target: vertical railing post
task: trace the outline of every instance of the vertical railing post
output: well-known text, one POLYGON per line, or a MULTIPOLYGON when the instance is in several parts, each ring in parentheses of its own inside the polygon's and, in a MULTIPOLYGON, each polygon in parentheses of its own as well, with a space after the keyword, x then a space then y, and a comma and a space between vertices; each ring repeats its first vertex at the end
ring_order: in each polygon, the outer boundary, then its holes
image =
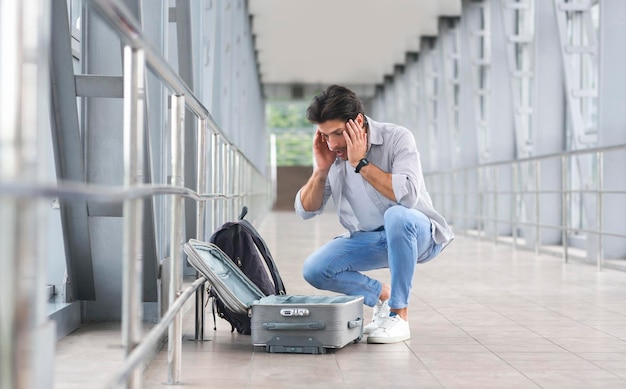
MULTIPOLYGON (((55 331, 54 322, 48 320, 46 306, 47 298, 45 290, 46 276, 45 234, 47 227, 48 201, 37 198, 28 198, 0 195, 0 388, 38 388, 51 385, 54 362, 54 343, 55 331)), ((50 87, 48 59, 50 55, 50 27, 51 19, 49 2, 38 0, 0 1, 0 48, 2 55, 0 70, 0 183, 36 184, 47 178, 43 154, 48 150, 40 138, 49 125, 49 105, 50 87)))
POLYGON ((250 197, 251 189, 252 189, 250 181, 253 179, 253 172, 250 163, 242 156, 240 157, 241 163, 241 181, 242 201, 241 199, 242 204, 249 204, 256 209, 257 209, 254 203, 253 198, 250 197))
POLYGON ((229 151, 229 145, 225 140, 221 146, 221 158, 222 166, 221 173, 222 183, 221 188, 223 193, 226 197, 222 203, 223 208, 222 210, 222 214, 226 221, 235 220, 232 216, 232 207, 229 206, 230 201, 229 200, 230 195, 229 191, 228 178, 230 176, 229 151))
POLYGON ((598 271, 602 271, 604 266, 603 234, 603 164, 603 152, 599 150, 596 154, 597 162, 597 175, 598 179, 597 188, 597 267, 598 271))
POLYGON ((517 162, 513 162, 511 166, 512 172, 512 178, 513 182, 511 186, 512 191, 511 195, 512 205, 511 209, 512 217, 512 246, 513 250, 517 250, 518 230, 519 218, 518 211, 519 197, 518 193, 519 171, 519 166, 517 162))
MULTIPOLYGON (((207 143, 207 119, 198 117, 197 126, 197 190, 199 194, 205 194, 207 191, 206 185, 207 179, 206 163, 207 143)), ((195 340, 204 340, 204 284, 196 292, 195 331, 195 340)), ((205 241, 206 215, 206 202, 202 200, 197 201, 196 228, 197 235, 196 238, 201 241, 205 241)), ((196 271, 196 278, 203 277, 200 273, 196 271)))
POLYGON ((486 203, 489 195, 484 193, 488 190, 488 177, 486 172, 488 168, 483 166, 480 170, 479 192, 480 194, 480 227, 481 231, 480 235, 483 239, 486 235, 486 230, 487 208, 486 203))
POLYGON ((455 225, 459 219, 459 210, 458 197, 460 192, 459 187, 458 180, 459 170, 457 169, 453 171, 452 176, 452 215, 455 225))
MULTIPOLYGON (((197 190, 200 195, 207 194, 207 130, 208 132, 207 121, 205 118, 198 118, 197 125, 197 190)), ((202 241, 206 239, 205 235, 206 233, 206 201, 197 201, 197 226, 196 224, 197 239, 202 241)))
MULTIPOLYGON (((219 184, 217 174, 218 170, 217 166, 219 161, 219 151, 218 147, 219 143, 219 135, 216 131, 211 137, 210 151, 211 157, 211 179, 210 190, 212 194, 216 194, 218 190, 219 184)), ((211 202, 212 206, 211 207, 211 234, 217 228, 219 220, 218 217, 219 205, 220 201, 217 199, 213 199, 211 202)))
POLYGON ((493 215, 494 219, 493 226, 494 229, 493 234, 494 245, 497 245, 498 241, 498 219, 499 215, 498 210, 498 165, 493 165, 492 169, 493 171, 492 178, 493 186, 492 184, 493 190, 493 210, 494 214, 493 215))
POLYGON ((465 167, 464 171, 464 175, 463 188, 464 193, 463 200, 463 217, 464 223, 463 225, 466 235, 470 225, 469 204, 469 169, 465 167))
POLYGON ((569 193, 568 176, 569 178, 568 163, 569 159, 567 155, 561 155, 561 185, 562 189, 561 196, 562 208, 561 206, 562 218, 562 228, 561 232, 562 236, 562 241, 563 253, 562 258, 564 263, 567 263, 569 258, 568 251, 568 242, 569 204, 570 198, 569 193))
MULTIPOLYGON (((184 242, 183 227, 184 197, 177 195, 172 197, 171 212, 170 267, 169 306, 173 305, 181 290, 182 284, 182 246, 184 242)), ((171 95, 171 162, 172 186, 184 187, 184 117, 185 109, 184 96, 171 95)), ((168 337, 168 384, 178 384, 181 378, 182 330, 182 313, 178 312, 169 328, 168 337)))
POLYGON ((233 202, 233 207, 237 213, 242 209, 243 204, 243 200, 240 196, 240 188, 241 190, 240 180, 242 176, 240 169, 239 162, 239 152, 233 149, 231 156, 233 160, 232 165, 233 171, 231 176, 232 182, 233 192, 233 196, 232 204, 233 202))
MULTIPOLYGON (((142 303, 143 263, 142 227, 143 223, 143 198, 125 200, 123 206, 124 219, 123 224, 123 286, 122 309, 122 343, 125 348, 125 355, 129 355, 141 341, 141 334, 143 315, 142 303)), ((145 74, 145 60, 143 51, 129 46, 124 46, 124 93, 123 108, 124 150, 124 186, 126 190, 141 184, 144 180, 144 126, 145 74)), ((132 388, 141 388, 142 370, 137 368, 128 376, 127 387, 132 388)))
MULTIPOLYGON (((25 205, 23 199, 0 196, 0 270, 0 343, 0 388, 14 388, 28 384, 28 377, 20 374, 20 360, 29 356, 20 352, 20 342, 26 334, 27 319, 25 315, 18 315, 18 307, 23 303, 29 304, 28 296, 21 296, 18 286, 19 272, 19 246, 20 232, 18 228, 25 205)), ((2 63, 0 67, 0 143, 0 179, 12 182, 24 177, 22 169, 24 152, 21 140, 22 84, 22 50, 21 2, 13 1, 2 1, 0 5, 0 48, 3 54, 2 63)))
POLYGON ((232 144, 228 144, 227 151, 229 171, 228 178, 227 183, 228 181, 229 194, 230 198, 228 202, 229 206, 231 210, 231 220, 236 220, 239 215, 241 210, 236 208, 236 189, 237 175, 235 167, 235 149, 232 144))
POLYGON ((269 140, 270 144, 270 151, 269 149, 270 157, 269 167, 271 190, 271 201, 272 207, 275 203, 277 198, 277 139, 276 134, 270 134, 269 140))
POLYGON ((540 185, 541 179, 540 164, 540 160, 536 159, 535 162, 535 208, 536 212, 535 217, 536 226, 535 236, 536 234, 535 245, 535 254, 538 254, 541 240, 540 215, 540 185))

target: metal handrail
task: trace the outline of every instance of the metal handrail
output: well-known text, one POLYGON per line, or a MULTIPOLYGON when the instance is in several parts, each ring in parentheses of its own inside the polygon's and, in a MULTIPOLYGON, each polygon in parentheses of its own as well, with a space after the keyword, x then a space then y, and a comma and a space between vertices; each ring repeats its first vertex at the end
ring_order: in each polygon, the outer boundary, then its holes
POLYGON ((626 151, 626 144, 614 145, 608 146, 566 151, 522 158, 513 160, 497 161, 487 162, 482 164, 466 167, 462 167, 444 170, 440 170, 434 173, 425 173, 425 176, 442 175, 447 175, 458 172, 482 169, 487 167, 502 166, 534 161, 564 157, 574 156, 578 155, 596 153, 600 152, 603 153, 623 150, 626 151))
MULTIPOLYGON (((171 207, 171 256, 170 308, 168 312, 168 383, 174 384, 180 382, 182 320, 180 309, 193 291, 179 295, 182 279, 182 228, 183 196, 199 200, 197 207, 197 233, 204 235, 204 200, 215 199, 228 199, 235 205, 235 199, 243 197, 236 192, 247 194, 237 182, 230 183, 224 174, 221 186, 223 193, 202 194, 206 181, 205 152, 208 128, 213 134, 211 141, 211 152, 219 154, 227 169, 252 169, 262 176, 256 167, 247 158, 220 130, 208 111, 162 56, 151 45, 132 14, 121 2, 114 0, 90 0, 90 4, 108 25, 117 31, 126 45, 124 52, 125 176, 125 183, 131 182, 123 189, 108 190, 108 194, 124 200, 124 217, 130 221, 124 223, 129 233, 137 235, 142 227, 131 222, 142 217, 141 208, 136 205, 136 196, 163 194, 174 195, 171 207), (171 132, 172 186, 153 186, 149 188, 140 188, 138 176, 143 170, 142 152, 143 142, 134 134, 143 130, 139 113, 142 108, 143 75, 139 70, 148 67, 174 93, 171 97, 171 132), (185 107, 189 108, 198 118, 197 132, 198 136, 198 193, 183 187, 184 121, 185 107)), ((108 385, 115 385, 124 378, 129 387, 141 387, 141 374, 136 364, 146 355, 144 350, 154 344, 159 338, 152 333, 162 332, 167 324, 160 325, 147 337, 140 340, 136 313, 131 310, 123 310, 122 322, 123 336, 127 357, 115 379, 108 385)), ((124 298, 124 305, 140 303, 140 280, 134 283, 126 281, 126 272, 132 273, 142 259, 137 248, 139 244, 124 241, 124 259, 125 289, 130 290, 124 298)), ((70 190, 60 194, 85 196, 92 188, 80 187, 78 191, 70 190)), ((215 191, 216 184, 214 163, 210 190, 215 191)), ((196 290, 205 280, 200 276, 194 285, 196 290)), ((196 300, 196 311, 202 308, 203 304, 196 300)), ((213 212, 213 224, 216 216, 213 212)), ((89 193, 92 198, 97 195, 89 193)))
POLYGON ((185 289, 162 317, 158 324, 153 327, 145 337, 140 345, 137 346, 126 358, 123 367, 110 378, 104 387, 111 388, 116 387, 122 384, 124 380, 128 379, 131 372, 138 367, 141 362, 150 356, 151 346, 158 343, 163 335, 178 313, 183 307, 186 302, 193 294, 200 287, 207 281, 204 277, 200 277, 193 282, 190 286, 185 289))
POLYGON ((103 203, 119 203, 127 200, 145 198, 163 195, 178 195, 198 201, 208 201, 218 199, 245 198, 256 195, 262 195, 266 192, 217 193, 208 193, 202 194, 189 188, 170 185, 160 185, 140 184, 128 189, 121 186, 116 186, 67 182, 63 182, 57 185, 53 184, 40 184, 9 182, 1 182, 0 187, 0 194, 24 198, 56 198, 67 200, 88 200, 103 203))
POLYGON ((626 195, 626 189, 604 189, 604 174, 603 163, 605 154, 626 151, 626 144, 573 150, 506 161, 496 161, 468 167, 463 167, 425 174, 433 200, 439 201, 445 208, 448 204, 445 199, 452 198, 452 211, 444 210, 447 215, 467 221, 475 221, 479 234, 469 234, 477 237, 484 236, 484 228, 487 223, 494 225, 493 238, 496 243, 499 237, 496 225, 511 224, 513 236, 513 248, 517 248, 517 226, 535 227, 535 253, 540 251, 540 233, 542 229, 560 230, 562 235, 563 255, 564 263, 569 260, 567 234, 573 231, 595 235, 598 246, 595 261, 599 270, 604 267, 603 238, 607 236, 626 239, 626 233, 604 230, 602 219, 604 212, 603 198, 607 195, 626 195), (571 194, 593 194, 597 196, 595 215, 597 219, 597 228, 569 227, 570 198, 571 194), (569 158, 587 156, 594 157, 597 162, 594 172, 597 181, 592 188, 572 188, 569 182, 569 158), (562 216, 561 225, 540 223, 540 195, 560 195, 562 216), (561 163, 560 188, 541 189, 541 162, 549 161, 561 163), (515 204, 523 198, 531 198, 535 201, 535 220, 520 220, 515 204), (518 186, 517 177, 519 167, 526 165, 532 168, 534 188, 522 188, 518 186), (499 187, 497 175, 503 167, 512 170, 513 176, 510 185, 504 188, 499 187), (510 218, 503 218, 498 213, 498 198, 507 197, 511 202, 510 218), (467 200, 471 197, 479 205, 475 213, 468 212, 467 200), (478 186, 469 190, 468 181, 470 175, 476 176, 478 186), (485 195, 493 200, 493 209, 484 209, 485 195), (463 212, 458 212, 458 200, 463 198, 463 212), (464 177, 462 183, 451 179, 460 176, 464 177), (492 184, 486 183, 484 178, 491 178, 492 184), (441 190, 451 186, 453 190, 441 190))

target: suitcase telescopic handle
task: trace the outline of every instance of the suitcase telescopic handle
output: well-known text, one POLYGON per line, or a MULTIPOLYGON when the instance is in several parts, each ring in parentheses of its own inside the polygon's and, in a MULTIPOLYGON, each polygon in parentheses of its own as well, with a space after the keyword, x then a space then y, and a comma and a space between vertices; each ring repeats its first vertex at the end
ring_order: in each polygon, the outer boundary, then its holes
POLYGON ((294 323, 278 323, 266 322, 262 324, 264 330, 275 330, 279 331, 292 330, 322 330, 326 327, 324 322, 316 322, 294 323))

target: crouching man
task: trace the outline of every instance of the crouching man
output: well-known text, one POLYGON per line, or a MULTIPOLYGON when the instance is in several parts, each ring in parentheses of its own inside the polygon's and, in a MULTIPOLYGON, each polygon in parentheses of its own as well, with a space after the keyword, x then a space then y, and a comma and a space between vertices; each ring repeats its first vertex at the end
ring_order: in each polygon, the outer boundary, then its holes
POLYGON ((422 175, 420 158, 413 134, 407 129, 396 124, 376 122, 365 115, 363 104, 354 92, 342 86, 332 85, 315 97, 307 110, 307 119, 317 125, 313 147, 314 157, 316 165, 309 180, 298 192, 295 199, 295 211, 305 220, 320 214, 331 195, 336 205, 339 221, 348 233, 325 244, 306 259, 303 269, 304 279, 316 288, 351 295, 363 295, 365 305, 374 307, 373 320, 364 327, 368 343, 392 343, 404 341, 410 338, 408 307, 415 267, 436 257, 454 236, 445 219, 434 209, 422 175), (389 267, 391 278, 391 286, 369 277, 361 272, 389 267))

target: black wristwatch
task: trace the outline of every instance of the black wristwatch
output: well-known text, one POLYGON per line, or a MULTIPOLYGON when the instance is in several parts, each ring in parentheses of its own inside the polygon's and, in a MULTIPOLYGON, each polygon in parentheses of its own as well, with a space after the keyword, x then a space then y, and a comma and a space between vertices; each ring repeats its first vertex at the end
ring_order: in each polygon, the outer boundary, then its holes
POLYGON ((357 165, 355 169, 355 173, 360 173, 360 170, 365 166, 369 164, 369 162, 366 158, 362 158, 357 165))

